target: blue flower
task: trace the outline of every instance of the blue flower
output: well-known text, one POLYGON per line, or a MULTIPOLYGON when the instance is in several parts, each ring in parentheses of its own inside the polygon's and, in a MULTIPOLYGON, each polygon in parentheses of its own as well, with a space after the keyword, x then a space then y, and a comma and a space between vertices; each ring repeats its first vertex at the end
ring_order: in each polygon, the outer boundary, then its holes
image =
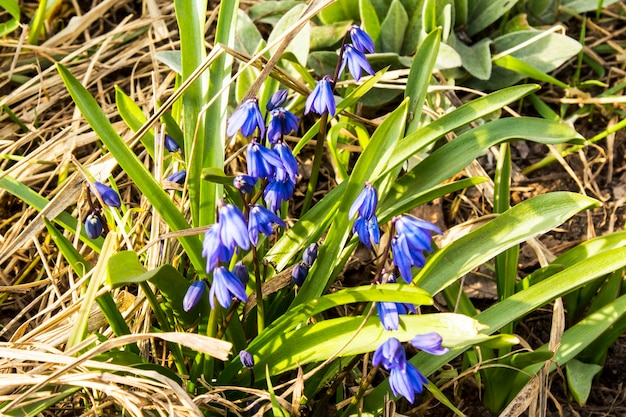
POLYGON ((237 246, 245 250, 249 249, 250 245, 250 241, 248 235, 248 229, 245 217, 239 208, 232 204, 227 204, 222 201, 218 202, 219 208, 219 225, 220 239, 223 245, 232 251, 237 246))
POLYGON ((258 233, 260 232, 269 237, 273 232, 273 225, 277 224, 284 227, 285 225, 284 221, 271 211, 260 205, 250 205, 249 215, 248 230, 249 238, 253 245, 256 246, 258 242, 258 233))
POLYGON ((361 218, 370 219, 375 213, 378 201, 377 190, 369 183, 365 183, 364 189, 361 192, 357 198, 353 203, 349 211, 349 217, 351 220, 358 211, 361 218))
POLYGON ((266 112, 270 112, 275 109, 282 106, 285 102, 288 96, 288 91, 286 90, 277 90, 272 96, 266 106, 266 112))
POLYGON ((299 119, 293 114, 285 109, 281 107, 271 111, 272 118, 267 129, 267 138, 270 143, 274 144, 283 138, 283 136, 288 134, 293 131, 297 131, 299 119))
POLYGON ((399 340, 395 338, 390 338, 375 351, 372 362, 373 366, 383 366, 386 370, 390 371, 389 382, 393 393, 397 396, 402 395, 412 404, 416 393, 421 393, 424 385, 428 384, 428 380, 409 362, 406 359, 406 355, 402 346, 399 340))
POLYGON ((290 147, 284 142, 279 142, 273 148, 279 156, 283 166, 290 180, 295 184, 298 174, 298 166, 297 161, 292 152, 290 147))
POLYGON ((277 152, 259 144, 254 138, 251 143, 247 147, 247 169, 249 175, 255 178, 269 178, 273 176, 276 169, 278 168, 283 169, 283 164, 277 152))
POLYGON ((309 271, 309 267, 305 264, 303 263, 299 263, 293 268, 291 276, 292 276, 292 279, 297 286, 300 287, 302 286, 307 276, 309 271))
POLYGON ((173 173, 166 178, 167 181, 170 181, 176 183, 180 185, 183 185, 185 181, 187 173, 185 170, 181 170, 173 173))
POLYGON ((234 178, 233 182, 233 186, 245 194, 252 192, 257 181, 257 178, 247 175, 241 174, 243 175, 238 175, 234 178))
POLYGON ((164 146, 168 151, 173 152, 177 152, 181 149, 180 148, 179 144, 170 136, 166 134, 164 136, 164 146))
POLYGON ((244 265, 242 261, 238 261, 233 268, 233 274, 241 281, 244 286, 246 286, 249 280, 249 272, 246 266, 244 265))
POLYGON ((413 278, 411 267, 415 266, 420 268, 424 266, 426 261, 423 251, 432 252, 431 242, 432 240, 431 231, 441 233, 440 229, 432 223, 406 216, 403 216, 392 219, 397 233, 392 239, 391 245, 393 256, 393 262, 398 268, 403 279, 409 284, 413 278))
POLYGON ((325 76, 320 80, 319 80, 316 86, 308 97, 305 104, 305 115, 312 111, 315 113, 320 115, 327 111, 331 116, 335 116, 336 108, 335 99, 333 95, 334 82, 330 76, 325 76))
POLYGON ((438 333, 434 332, 431 332, 423 334, 417 335, 409 342, 417 349, 422 350, 430 354, 435 355, 443 355, 449 352, 449 349, 442 347, 442 337, 438 333))
POLYGON ((360 80, 363 70, 369 74, 374 76, 374 72, 365 55, 350 44, 345 44, 344 48, 342 61, 339 74, 342 74, 347 64, 349 72, 356 81, 360 80))
POLYGON ((311 243, 304 251, 302 257, 303 261, 307 266, 311 267, 316 259, 318 255, 319 246, 315 243, 311 243))
POLYGON ((397 330, 399 326, 399 314, 398 310, 397 303, 391 302, 377 302, 376 304, 379 318, 385 330, 397 330))
POLYGON ((85 232, 87 236, 91 239, 96 239, 102 234, 103 230, 103 226, 101 221, 100 216, 95 213, 90 213, 87 217, 85 221, 85 232))
POLYGON ((264 191, 264 199, 266 202, 268 207, 271 211, 275 212, 279 209, 282 202, 290 199, 293 194, 294 189, 295 185, 288 179, 281 181, 276 180, 270 181, 264 191))
POLYGON ((110 187, 100 182, 94 182, 93 184, 98 194, 101 198, 104 203, 109 206, 119 208, 121 204, 120 198, 116 191, 110 187))
POLYGON ((259 108, 258 101, 256 98, 250 98, 245 101, 241 105, 231 116, 228 121, 227 134, 230 137, 236 134, 237 130, 241 130, 242 136, 247 137, 253 134, 258 127, 262 138, 265 132, 264 120, 259 108))
POLYGON ((372 243, 379 244, 380 240, 380 232, 376 216, 372 215, 370 219, 366 219, 360 216, 355 222, 353 226, 353 233, 355 232, 359 236, 359 240, 369 248, 371 249, 372 243))
POLYGON ((374 43, 372 39, 366 32, 356 25, 352 25, 350 29, 350 33, 353 46, 357 50, 364 54, 367 53, 374 53, 374 43))
POLYGON ((217 223, 208 229, 204 236, 202 256, 206 258, 207 261, 206 266, 206 272, 210 273, 213 269, 217 267, 219 262, 228 262, 232 257, 234 253, 234 249, 230 249, 223 244, 220 237, 220 225, 217 223))
POLYGON ((244 367, 251 369, 254 367, 255 362, 253 356, 248 352, 244 350, 240 350, 239 357, 244 367))
POLYGON ((183 299, 183 310, 186 312, 190 311, 201 299, 205 292, 206 288, 206 284, 203 280, 199 280, 192 283, 187 290, 183 299))
POLYGON ((214 270, 213 277, 213 282, 209 294, 209 299, 212 310, 215 308, 214 301, 216 297, 218 302, 223 308, 228 308, 233 298, 236 297, 239 301, 246 302, 247 300, 247 296, 244 285, 241 282, 233 273, 223 266, 219 266, 214 270))

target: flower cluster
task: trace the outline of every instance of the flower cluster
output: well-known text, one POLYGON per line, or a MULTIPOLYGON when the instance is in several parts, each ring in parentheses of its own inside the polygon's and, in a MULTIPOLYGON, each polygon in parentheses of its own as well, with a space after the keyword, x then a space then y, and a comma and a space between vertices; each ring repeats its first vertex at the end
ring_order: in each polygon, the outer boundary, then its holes
MULTIPOLYGON (((395 338, 390 338, 385 342, 375 351, 372 361, 373 366, 381 366, 386 370, 390 372, 389 379, 390 386, 395 396, 403 396, 412 404, 414 400, 415 394, 420 394, 423 390, 423 385, 429 384, 427 378, 419 372, 417 368, 407 360, 405 351, 400 341, 395 338)), ((418 335, 410 342, 414 347, 435 355, 442 355, 448 352, 448 349, 441 346, 442 342, 442 338, 436 333, 425 333, 427 334, 418 335)))

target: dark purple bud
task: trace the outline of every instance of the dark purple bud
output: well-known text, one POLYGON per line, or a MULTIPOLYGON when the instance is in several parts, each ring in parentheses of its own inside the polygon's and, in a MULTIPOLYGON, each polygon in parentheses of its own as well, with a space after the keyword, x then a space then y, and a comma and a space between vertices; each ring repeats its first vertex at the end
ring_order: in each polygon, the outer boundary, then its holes
POLYGON ((330 76, 325 76, 320 80, 319 80, 312 92, 308 97, 305 104, 305 114, 312 112, 320 115, 327 111, 332 116, 334 116, 336 111, 336 105, 333 93, 334 82, 330 76))
POLYGON ((164 146, 168 151, 173 152, 177 152, 181 149, 180 148, 179 144, 170 136, 166 134, 164 136, 164 146))
POLYGON ((266 106, 266 110, 269 112, 283 105, 287 99, 288 95, 288 91, 286 90, 277 90, 272 96, 266 106))
POLYGON ((302 286, 308 274, 309 268, 304 263, 300 263, 296 265, 292 271, 292 278, 294 282, 298 287, 302 286))
POLYGON ((253 356, 248 352, 244 350, 241 350, 239 354, 240 359, 243 365, 244 366, 249 369, 253 368, 255 363, 254 360, 253 356))
POLYGON ((183 310, 186 312, 190 311, 201 299, 205 292, 206 288, 206 283, 202 280, 194 281, 189 287, 183 299, 183 310))
POLYGON ((172 182, 176 183, 180 185, 183 185, 185 181, 187 173, 185 170, 181 170, 173 173, 166 178, 166 180, 172 182))
POLYGON ((318 255, 318 251, 319 247, 318 247, 317 243, 312 243, 304 250, 302 258, 303 258, 303 262, 310 267, 312 266, 318 255))
POLYGON ((96 239, 101 235, 103 230, 103 226, 100 217, 94 213, 90 213, 87 217, 85 221, 85 231, 87 235, 90 239, 96 239))
POLYGON ((109 206, 119 208, 121 204, 120 198, 116 191, 110 187, 100 182, 94 182, 93 184, 98 194, 104 203, 109 206))
POLYGON ((247 268, 243 263, 242 261, 238 261, 233 268, 233 274, 241 281, 244 286, 246 286, 249 280, 249 272, 247 268))
POLYGON ((233 183, 234 187, 241 191, 241 192, 245 194, 249 194, 253 190, 257 180, 256 178, 249 175, 242 174, 235 177, 233 183))

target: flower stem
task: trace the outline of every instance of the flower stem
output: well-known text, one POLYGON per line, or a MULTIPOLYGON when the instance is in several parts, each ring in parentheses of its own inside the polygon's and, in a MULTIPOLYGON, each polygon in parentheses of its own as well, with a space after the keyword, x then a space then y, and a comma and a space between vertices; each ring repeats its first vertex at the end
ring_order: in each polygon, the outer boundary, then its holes
POLYGON ((257 252, 256 247, 252 246, 252 250, 254 262, 255 284, 255 289, 257 304, 257 329, 259 334, 263 331, 264 327, 264 309, 262 287, 263 282, 261 276, 260 265, 257 252))
POLYGON ((308 184, 307 189, 301 212, 301 217, 307 212, 310 207, 314 193, 317 187, 317 183, 322 160, 327 129, 328 116, 328 112, 324 112, 320 119, 320 127, 317 138, 311 174, 308 184))
POLYGON ((355 406, 360 402, 364 395, 367 388, 371 385, 378 370, 380 366, 374 366, 370 371, 366 378, 363 381, 359 387, 358 391, 352 399, 350 403, 347 408, 343 411, 342 417, 346 417, 350 415, 355 406))

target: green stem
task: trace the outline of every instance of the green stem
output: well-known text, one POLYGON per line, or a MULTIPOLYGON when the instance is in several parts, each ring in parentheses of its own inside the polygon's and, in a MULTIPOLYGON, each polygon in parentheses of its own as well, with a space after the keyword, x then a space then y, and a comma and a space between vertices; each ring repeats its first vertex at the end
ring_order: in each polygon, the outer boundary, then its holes
POLYGON ((252 250, 255 267, 255 285, 257 312, 257 326, 258 334, 262 333, 264 327, 264 309, 262 287, 263 282, 261 277, 259 261, 257 252, 256 247, 252 246, 252 250))
POLYGON ((323 156, 324 147, 326 136, 328 117, 328 112, 325 112, 321 117, 320 124, 314 156, 313 164, 310 178, 308 183, 307 190, 301 212, 301 217, 307 212, 310 207, 315 190, 316 190, 319 173, 323 156))
POLYGON ((351 401, 347 408, 343 411, 342 417, 346 417, 352 414, 352 412, 357 405, 363 397, 367 388, 370 386, 380 366, 377 366, 372 368, 367 377, 362 383, 359 387, 358 391, 351 401))

